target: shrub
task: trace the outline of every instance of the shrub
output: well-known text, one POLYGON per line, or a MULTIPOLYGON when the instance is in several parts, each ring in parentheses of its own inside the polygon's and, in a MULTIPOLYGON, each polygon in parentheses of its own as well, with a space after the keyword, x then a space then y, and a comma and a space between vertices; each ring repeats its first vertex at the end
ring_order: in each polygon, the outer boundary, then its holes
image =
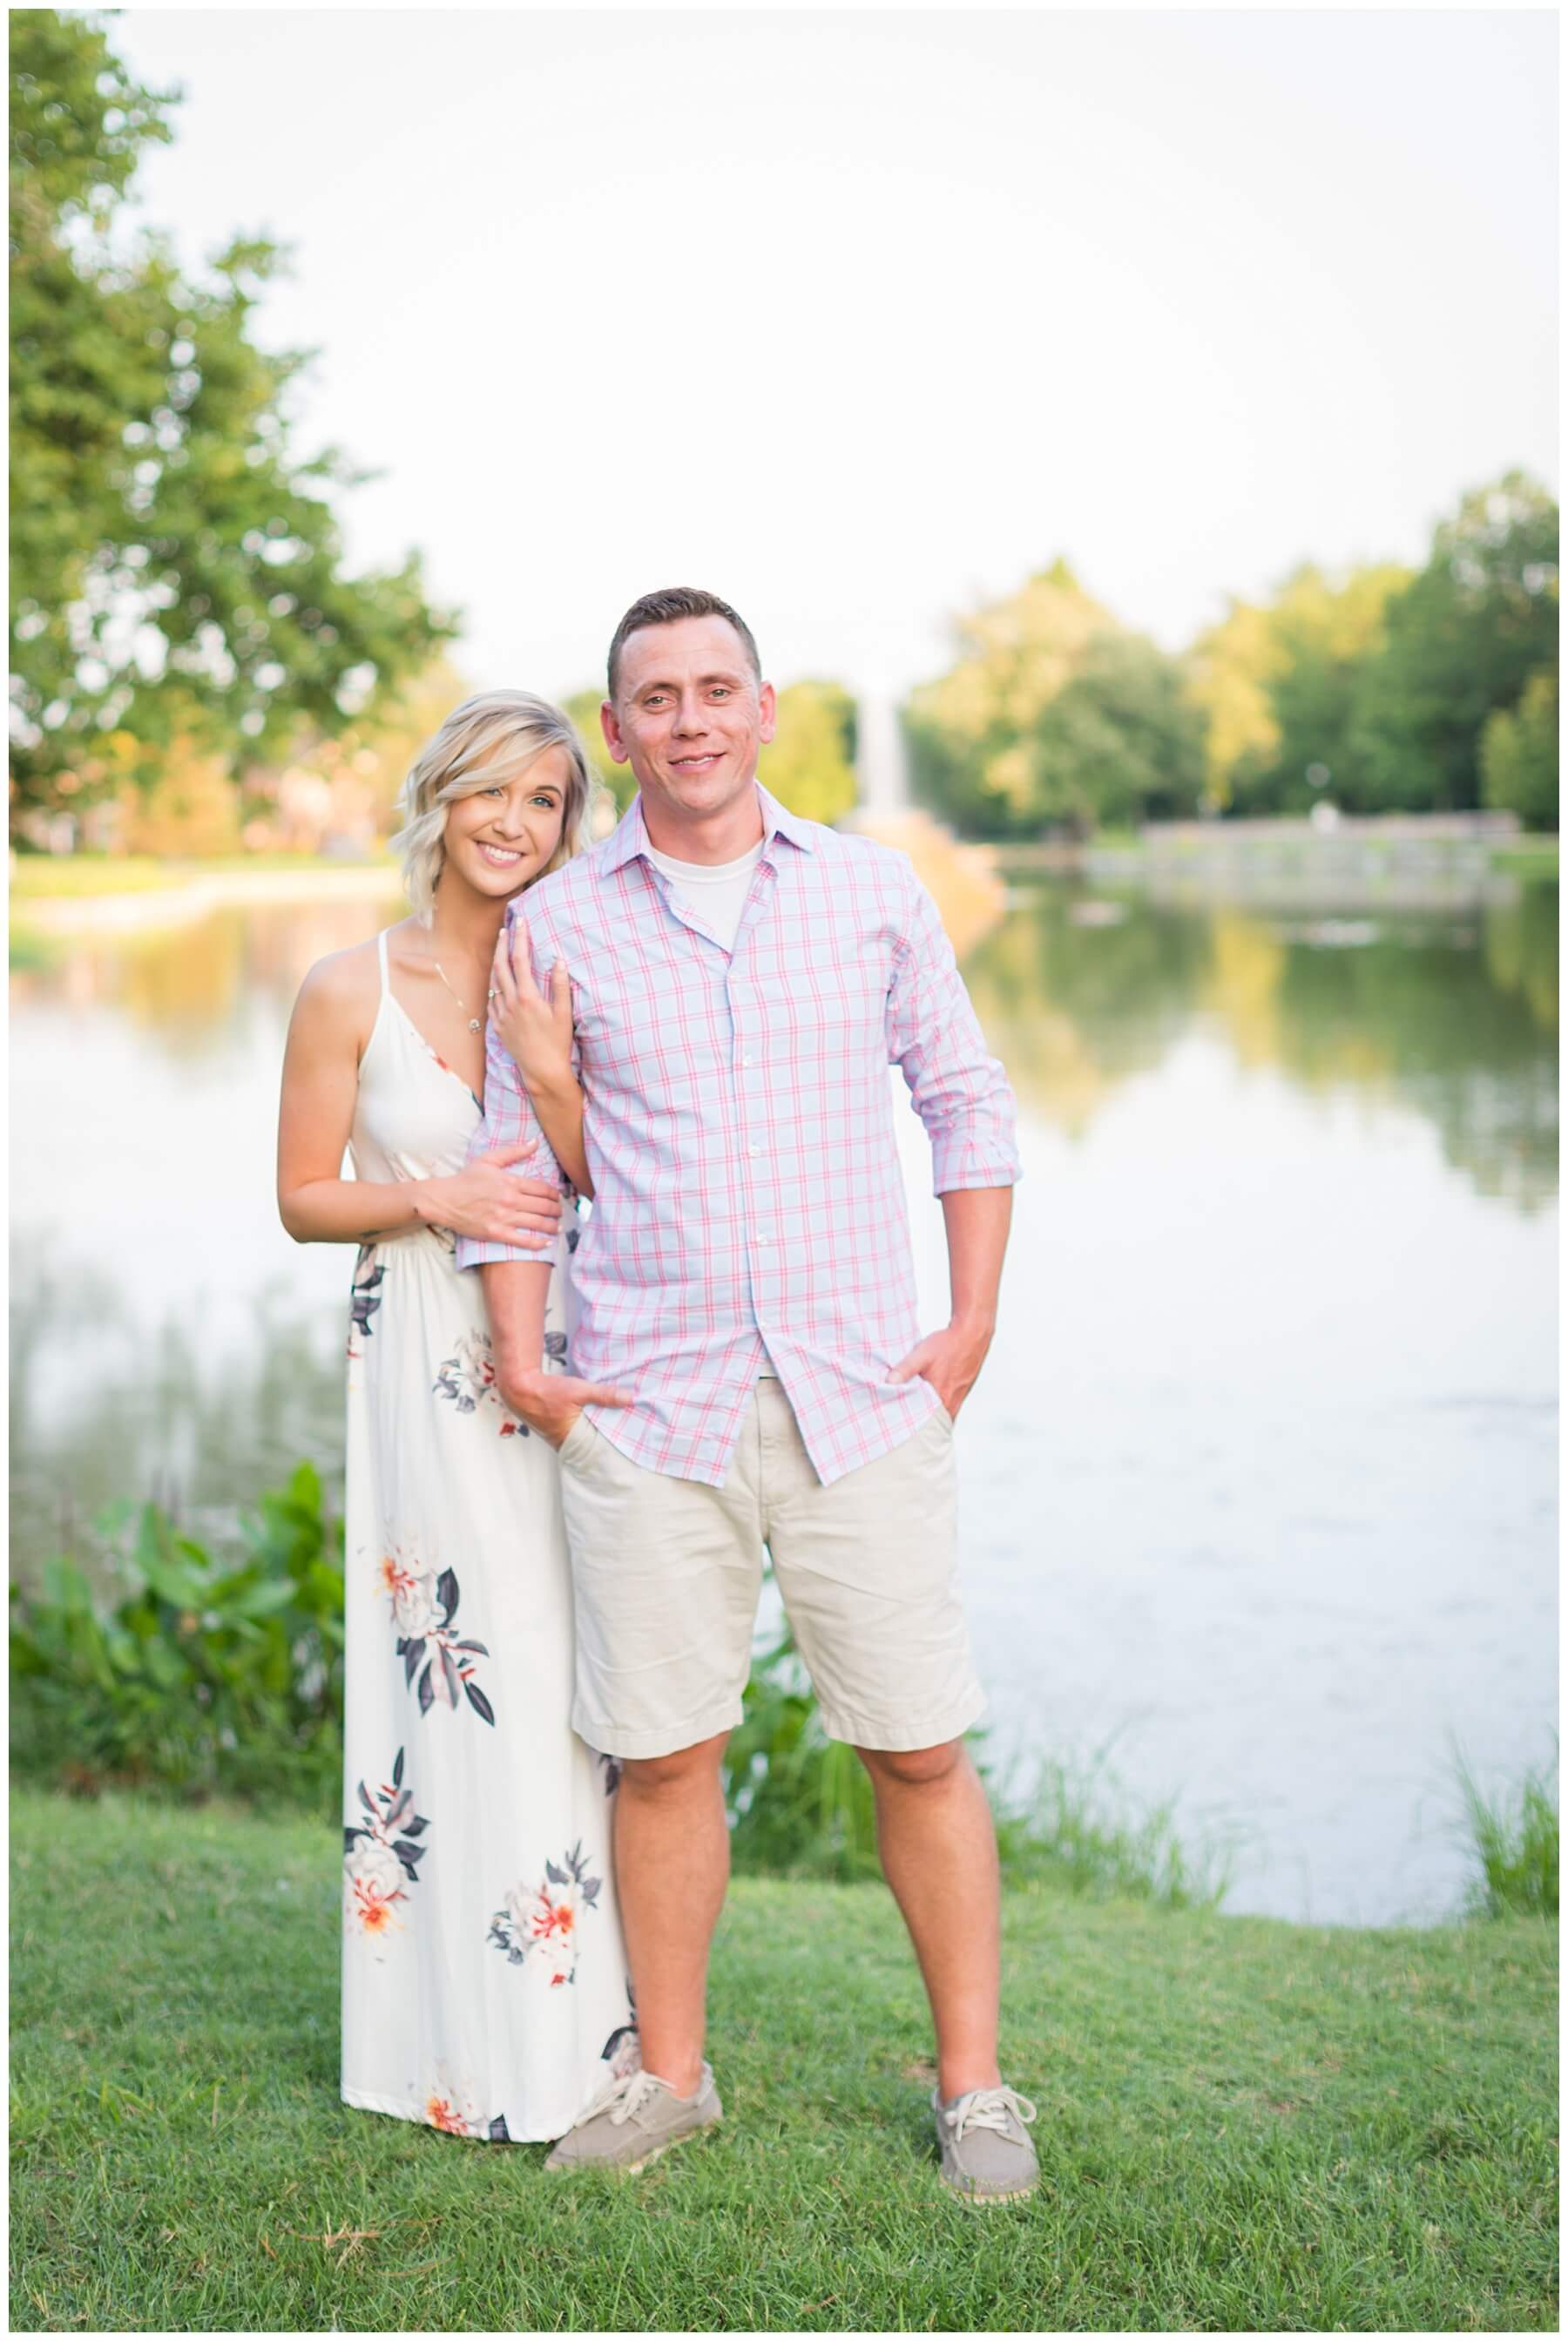
POLYGON ((342 1523, 328 1519, 315 1469, 301 1464, 283 1492, 266 1495, 241 1524, 243 1558, 228 1565, 184 1535, 159 1506, 143 1506, 117 1562, 127 1589, 105 1615, 81 1566, 66 1557, 50 1562, 39 1595, 11 1588, 12 1763, 19 1772, 51 1774, 86 1792, 111 1784, 162 1786, 192 1796, 224 1791, 308 1803, 336 1814, 341 1795, 343 1645, 342 1523))

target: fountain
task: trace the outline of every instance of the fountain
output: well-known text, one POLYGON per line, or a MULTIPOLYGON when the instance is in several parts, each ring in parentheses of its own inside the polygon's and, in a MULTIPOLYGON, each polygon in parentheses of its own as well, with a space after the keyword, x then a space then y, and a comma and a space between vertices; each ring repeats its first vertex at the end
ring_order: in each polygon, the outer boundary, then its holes
POLYGON ((909 796, 907 748, 894 695, 887 690, 867 688, 858 695, 857 759, 859 802, 841 825, 908 852, 919 877, 935 900, 959 959, 999 921, 1006 908, 1006 890, 991 847, 959 841, 928 812, 913 804, 909 796))

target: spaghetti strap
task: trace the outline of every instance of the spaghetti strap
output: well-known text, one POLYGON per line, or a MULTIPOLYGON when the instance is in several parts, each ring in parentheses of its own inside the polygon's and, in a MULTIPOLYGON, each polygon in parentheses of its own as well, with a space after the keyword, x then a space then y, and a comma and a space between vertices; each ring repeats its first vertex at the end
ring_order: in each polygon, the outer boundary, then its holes
POLYGON ((382 929, 378 933, 377 941, 380 973, 381 993, 383 999, 390 996, 390 981, 387 952, 387 929, 382 929))

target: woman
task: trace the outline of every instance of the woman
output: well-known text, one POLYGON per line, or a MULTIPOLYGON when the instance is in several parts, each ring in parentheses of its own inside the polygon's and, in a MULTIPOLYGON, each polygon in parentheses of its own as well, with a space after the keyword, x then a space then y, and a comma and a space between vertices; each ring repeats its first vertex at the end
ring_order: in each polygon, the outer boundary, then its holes
MULTIPOLYGON (((568 1330, 559 1198, 516 1169, 529 1148, 465 1159, 481 1109, 488 975, 508 899, 581 849, 591 782, 580 741, 561 711, 530 694, 501 690, 469 698, 450 715, 407 775, 401 844, 412 914, 371 941, 323 960, 306 976, 290 1028, 283 1076, 279 1159, 280 1215, 296 1240, 357 1243, 350 1310, 345 1557, 347 1659, 342 2096, 349 2104, 493 2140, 551 2139, 569 2129, 588 2097, 636 2052, 610 1862, 610 1798, 619 1775, 571 1733, 571 1604, 554 1452, 506 1410, 495 1387, 480 1280, 454 1268, 456 1232, 558 1250, 547 1317, 548 1358, 565 1372, 568 1330)), ((540 1115, 564 1168, 581 1170, 580 1098, 540 1115)))

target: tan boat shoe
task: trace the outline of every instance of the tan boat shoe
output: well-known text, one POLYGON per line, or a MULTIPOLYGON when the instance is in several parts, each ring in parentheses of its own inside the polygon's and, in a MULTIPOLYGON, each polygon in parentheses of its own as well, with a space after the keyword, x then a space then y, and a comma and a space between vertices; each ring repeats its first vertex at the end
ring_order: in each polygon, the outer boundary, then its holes
POLYGON ((942 2183, 960 2199, 974 2207, 1029 2197, 1038 2186, 1038 2162, 1026 2127, 1038 2118, 1036 2106, 1004 2085, 967 2092, 946 2105, 936 2091, 931 2094, 940 2154, 942 2183))
POLYGON ((680 2139, 719 2123, 723 2115, 710 2067, 705 2062, 697 2093, 681 2099, 661 2079, 639 2068, 612 2079, 590 2103, 571 2130, 557 2144, 544 2165, 550 2170, 600 2168, 634 2174, 680 2139))

